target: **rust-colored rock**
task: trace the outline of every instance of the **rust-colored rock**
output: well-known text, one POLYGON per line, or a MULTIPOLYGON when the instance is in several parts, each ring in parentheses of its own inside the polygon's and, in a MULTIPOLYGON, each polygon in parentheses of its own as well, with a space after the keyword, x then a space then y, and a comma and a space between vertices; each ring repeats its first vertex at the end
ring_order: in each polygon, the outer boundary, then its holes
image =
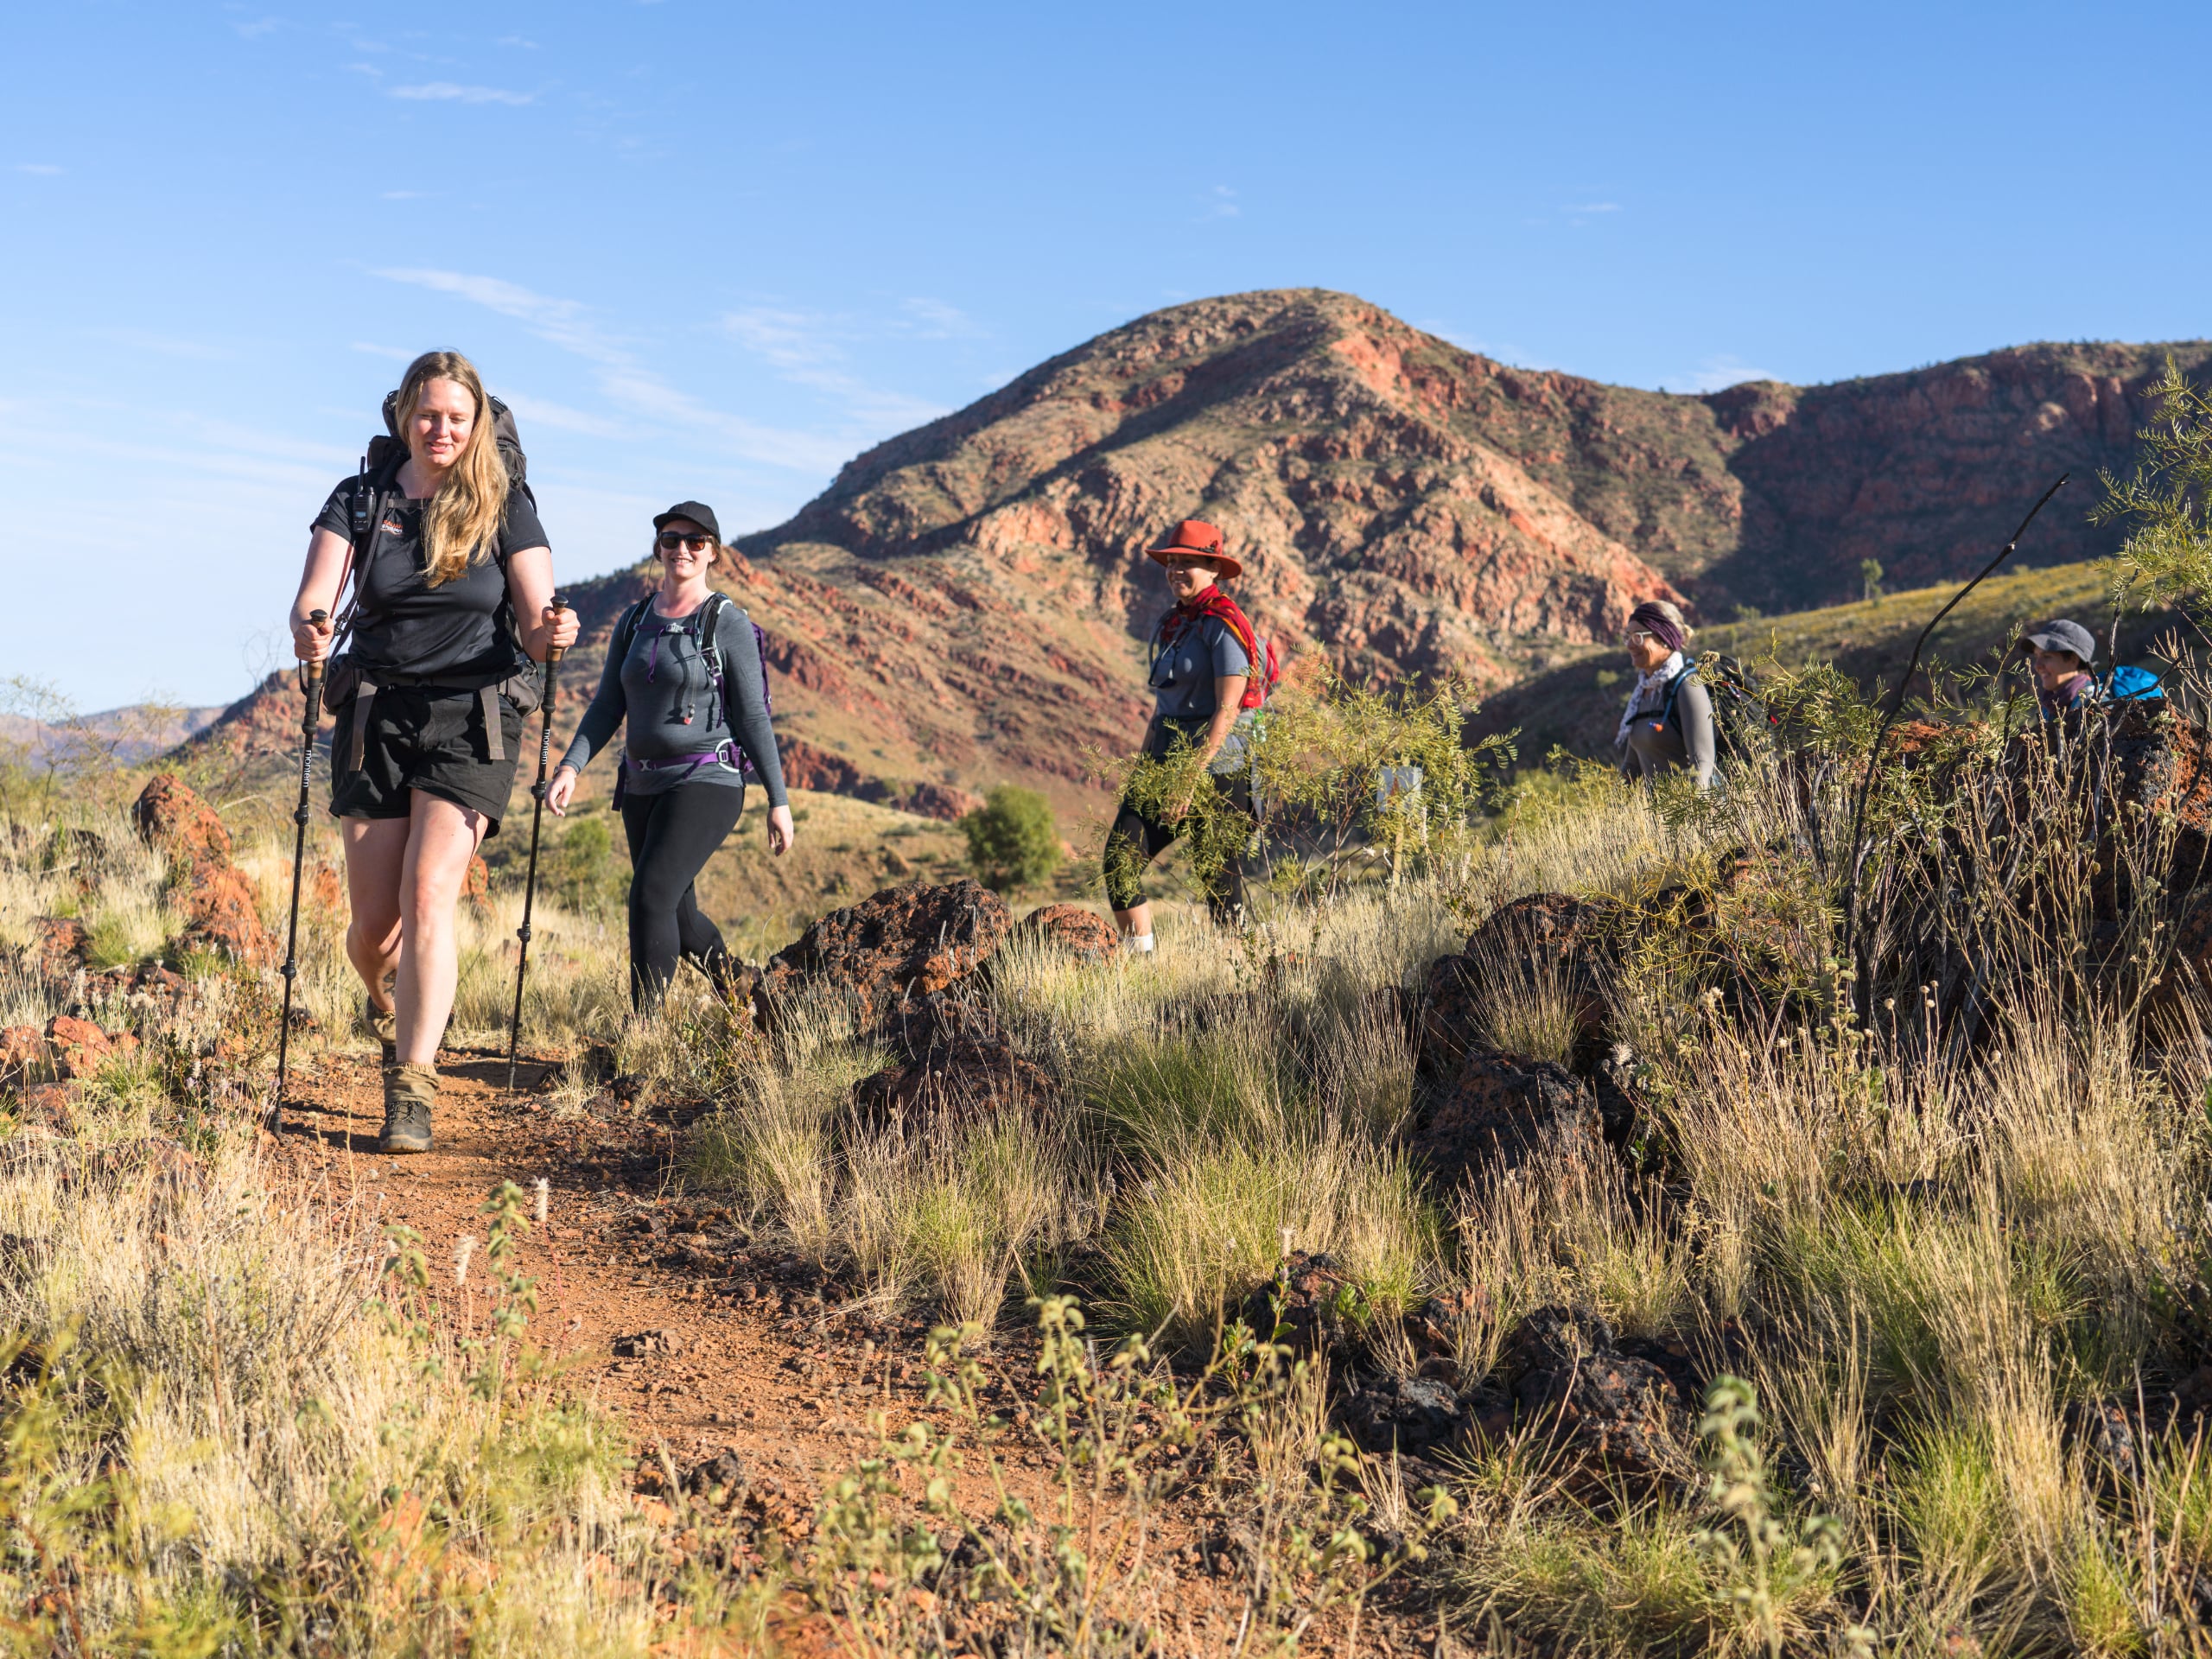
POLYGON ((1448 1090, 1419 1121, 1407 1146, 1440 1190, 1449 1192, 1478 1171, 1497 1167, 1518 1168, 1549 1140, 1560 1137, 1587 1138, 1594 1143, 1601 1134, 1599 1109, 1590 1085, 1554 1062, 1496 1052, 1469 1053, 1448 1090))
POLYGON ((45 1039, 37 1027, 28 1025, 16 1025, 0 1028, 0 1087, 12 1086, 29 1072, 43 1064, 46 1055, 45 1039))
POLYGON ((35 1125, 60 1136, 71 1136, 76 1133, 76 1107, 79 1096, 78 1086, 73 1082, 36 1084, 22 1090, 16 1103, 16 1115, 21 1124, 35 1125))
POLYGON ((1098 963, 1111 958, 1119 948, 1118 938, 1112 925, 1088 907, 1067 903, 1055 903, 1039 907, 1020 919, 1012 931, 1014 938, 1035 942, 1085 962, 1098 963))
POLYGON ((60 1014, 48 1020, 44 1035, 53 1050, 57 1068, 64 1078, 79 1078, 91 1075, 117 1051, 119 1044, 98 1025, 70 1015, 60 1014))
POLYGON ((252 885, 232 861, 232 839, 219 817, 174 773, 163 772, 149 782, 133 808, 134 821, 142 837, 182 869, 182 900, 187 919, 182 942, 215 950, 251 963, 268 964, 277 959, 275 944, 262 923, 252 885))
POLYGON ((800 995, 829 995, 846 1001, 863 1031, 883 1030, 914 1001, 942 992, 971 975, 1000 944, 1013 925, 1005 901, 969 878, 940 886, 909 885, 881 891, 861 904, 821 917, 796 942, 770 959, 755 996, 756 1009, 764 1024, 774 1024, 781 1004, 800 995))
POLYGON ((77 918, 41 917, 32 922, 33 941, 29 951, 30 961, 42 972, 51 977, 67 979, 87 965, 90 940, 87 926, 77 918))
MULTIPOLYGON (((349 906, 342 870, 329 864, 319 861, 315 864, 310 879, 309 892, 313 904, 328 914, 337 915, 344 912, 349 906)), ((474 881, 476 869, 482 861, 473 859, 470 872, 471 883, 474 881)))
POLYGON ((478 916, 489 916, 492 909, 489 889, 489 868, 480 855, 473 855, 467 868, 462 897, 478 916))
POLYGON ((234 852, 231 837, 218 815, 174 772, 161 772, 149 782, 132 807, 132 819, 142 841, 175 859, 194 863, 209 858, 227 863, 234 852))

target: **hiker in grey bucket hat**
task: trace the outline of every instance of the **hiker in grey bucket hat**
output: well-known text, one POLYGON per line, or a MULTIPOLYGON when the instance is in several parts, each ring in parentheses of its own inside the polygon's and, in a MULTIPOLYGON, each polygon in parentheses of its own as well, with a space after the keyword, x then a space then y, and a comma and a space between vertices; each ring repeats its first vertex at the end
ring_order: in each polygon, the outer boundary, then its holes
POLYGON ((2024 630, 2018 644, 2026 651, 2036 683, 2037 702, 2046 717, 2078 706, 2087 698, 2093 679, 2088 671, 2095 655, 2095 639, 2088 629, 2069 619, 2053 619, 2031 625, 2024 630))

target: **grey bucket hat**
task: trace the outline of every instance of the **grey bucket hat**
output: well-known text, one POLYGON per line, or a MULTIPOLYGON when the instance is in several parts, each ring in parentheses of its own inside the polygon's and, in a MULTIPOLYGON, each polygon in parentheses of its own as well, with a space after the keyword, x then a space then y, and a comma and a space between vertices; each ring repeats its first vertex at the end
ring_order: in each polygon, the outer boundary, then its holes
POLYGON ((2054 619, 2032 625, 2023 632, 2021 642, 2047 651, 2072 652, 2086 667, 2094 661, 2095 651, 2095 638, 2086 627, 2069 619, 2054 619))

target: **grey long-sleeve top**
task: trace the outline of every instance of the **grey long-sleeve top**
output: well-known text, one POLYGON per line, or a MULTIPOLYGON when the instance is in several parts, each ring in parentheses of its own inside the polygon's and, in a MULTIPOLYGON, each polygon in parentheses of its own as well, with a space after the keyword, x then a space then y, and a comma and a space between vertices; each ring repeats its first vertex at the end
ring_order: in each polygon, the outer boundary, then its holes
POLYGON ((716 634, 728 712, 719 706, 697 635, 703 605, 683 618, 663 617, 648 599, 627 652, 619 657, 611 648, 596 691, 562 761, 581 772, 627 719, 625 754, 648 761, 667 761, 719 752, 722 758, 687 765, 631 768, 628 791, 652 795, 687 782, 709 782, 742 787, 744 779, 729 751, 732 743, 749 759, 773 806, 787 804, 786 789, 764 696, 761 664, 753 631, 744 611, 733 604, 723 610, 716 634))
POLYGON ((1665 718, 1664 687, 1654 693, 1650 709, 1638 708, 1630 717, 1628 743, 1620 760, 1624 774, 1635 779, 1688 767, 1693 771, 1700 790, 1711 787, 1716 764, 1716 739, 1710 693, 1694 672, 1682 680, 1676 690, 1671 718, 1665 718))

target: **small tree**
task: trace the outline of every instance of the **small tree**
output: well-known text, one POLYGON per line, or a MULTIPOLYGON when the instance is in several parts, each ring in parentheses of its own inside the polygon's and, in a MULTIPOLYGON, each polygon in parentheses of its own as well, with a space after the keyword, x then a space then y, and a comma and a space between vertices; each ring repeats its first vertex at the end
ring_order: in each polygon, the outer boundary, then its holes
POLYGON ((1879 562, 1872 556, 1862 561, 1859 569, 1862 580, 1863 599, 1870 602, 1882 597, 1884 570, 1879 562))
POLYGON ((1060 838, 1052 809, 1041 793, 1015 786, 1001 785, 988 791, 984 805, 963 817, 960 824, 969 843, 969 861, 980 881, 995 890, 1007 891, 1039 883, 1057 868, 1062 856, 1060 838))

